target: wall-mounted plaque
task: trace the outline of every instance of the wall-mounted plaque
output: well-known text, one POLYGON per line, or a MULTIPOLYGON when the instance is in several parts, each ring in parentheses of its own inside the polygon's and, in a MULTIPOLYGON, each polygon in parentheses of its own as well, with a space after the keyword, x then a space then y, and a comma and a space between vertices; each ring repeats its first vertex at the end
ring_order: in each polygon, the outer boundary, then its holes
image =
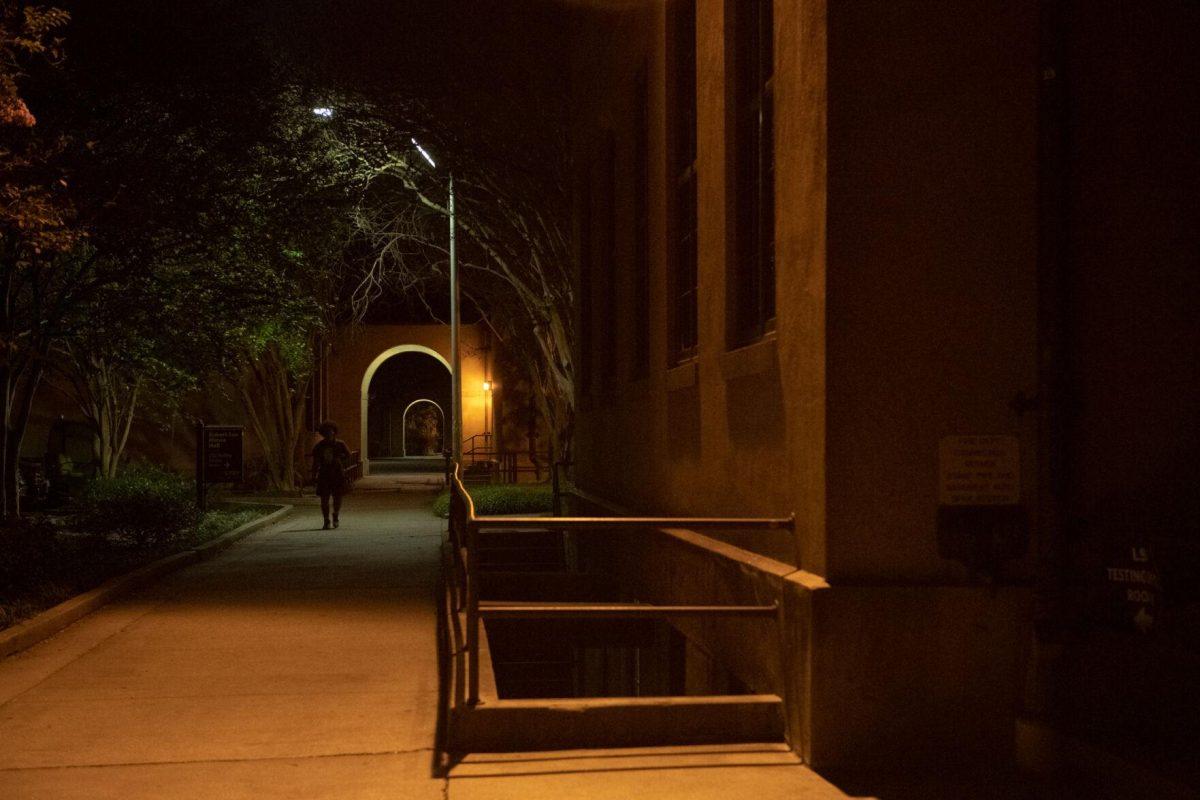
POLYGON ((994 435, 945 436, 939 442, 939 506, 996 506, 1015 505, 1020 502, 1020 441, 1014 436, 994 435))

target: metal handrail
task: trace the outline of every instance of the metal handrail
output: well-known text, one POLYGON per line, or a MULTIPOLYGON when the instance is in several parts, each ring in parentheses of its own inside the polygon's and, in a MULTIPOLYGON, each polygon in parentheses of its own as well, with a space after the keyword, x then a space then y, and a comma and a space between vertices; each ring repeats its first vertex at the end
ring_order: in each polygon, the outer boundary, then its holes
POLYGON ((363 465, 360 450, 353 450, 350 454, 350 463, 343 471, 344 475, 347 480, 354 481, 362 477, 362 473, 363 465))
POLYGON ((621 603, 599 604, 533 603, 480 603, 478 591, 478 536, 483 533, 527 527, 558 530, 626 530, 652 528, 685 528, 743 530, 794 530, 795 515, 778 518, 660 517, 482 517, 476 515, 474 502, 461 480, 462 465, 455 462, 450 477, 451 494, 449 528, 452 557, 451 578, 454 612, 465 611, 467 704, 474 707, 479 701, 479 659, 480 619, 485 618, 569 618, 578 619, 593 618, 757 617, 778 616, 779 605, 658 605, 621 603))
POLYGON ((600 604, 578 603, 556 603, 550 604, 510 603, 480 603, 479 614, 482 618, 495 619, 537 619, 560 618, 605 619, 628 619, 674 617, 698 617, 718 615, 738 617, 755 617, 774 616, 778 611, 778 604, 762 605, 655 605, 622 603, 600 604))
POLYGON ((495 530, 519 527, 549 527, 559 530, 589 530, 600 529, 623 530, 647 528, 678 528, 744 530, 794 530, 795 516, 782 518, 658 517, 521 517, 515 516, 493 517, 477 517, 472 521, 482 530, 495 530))
MULTIPOLYGON (((493 468, 491 479, 517 483, 519 474, 534 474, 540 481, 542 469, 535 459, 540 457, 544 454, 521 451, 505 450, 494 432, 474 434, 462 440, 464 461, 468 460, 473 467, 479 464, 491 464, 493 468), (520 463, 521 456, 529 456, 532 463, 527 466, 520 463)), ((547 463, 553 459, 548 451, 545 455, 547 463)))

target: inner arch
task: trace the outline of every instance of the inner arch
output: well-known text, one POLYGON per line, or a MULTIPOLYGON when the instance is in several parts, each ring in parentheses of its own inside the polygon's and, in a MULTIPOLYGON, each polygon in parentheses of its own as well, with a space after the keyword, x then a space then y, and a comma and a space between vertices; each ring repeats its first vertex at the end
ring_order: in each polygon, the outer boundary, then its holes
POLYGON ((379 464, 386 462, 403 469, 404 449, 404 426, 406 413, 416 400, 434 401, 446 418, 451 412, 451 369, 447 360, 438 352, 422 345, 406 344, 390 348, 379 354, 365 370, 360 390, 360 440, 365 474, 370 474, 372 459, 379 464))

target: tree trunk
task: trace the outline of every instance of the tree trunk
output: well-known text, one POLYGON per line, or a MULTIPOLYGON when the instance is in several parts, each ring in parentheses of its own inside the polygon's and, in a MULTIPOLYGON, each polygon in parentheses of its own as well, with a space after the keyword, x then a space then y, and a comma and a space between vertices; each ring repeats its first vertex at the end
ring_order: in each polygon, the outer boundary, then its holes
POLYGON ((77 351, 67 348, 69 385, 65 388, 74 398, 81 412, 93 429, 93 454, 99 466, 99 476, 107 478, 116 477, 135 417, 140 391, 145 379, 100 357, 82 355, 77 351))
POLYGON ((296 378, 289 373, 278 346, 270 343, 259 357, 246 368, 238 385, 240 395, 253 432, 262 449, 270 488, 275 491, 290 492, 297 490, 296 452, 300 438, 304 404, 308 378, 296 378))
POLYGON ((8 434, 14 409, 15 396, 10 367, 6 364, 0 367, 0 388, 3 394, 3 425, 0 429, 0 519, 7 520, 17 515, 20 509, 10 505, 10 497, 16 495, 16 475, 9 466, 10 438, 8 434), (13 484, 13 492, 9 490, 10 480, 13 484))
POLYGON ((4 425, 0 440, 0 480, 2 487, 0 494, 0 517, 6 520, 20 516, 19 468, 20 453, 32 406, 44 369, 43 363, 39 360, 14 374, 8 364, 1 368, 3 388, 3 411, 4 425))
POLYGON ((119 469, 135 415, 142 379, 132 377, 127 383, 109 367, 101 366, 103 380, 93 385, 94 403, 97 412, 94 418, 89 417, 96 430, 96 444, 101 476, 108 478, 115 477, 119 469))

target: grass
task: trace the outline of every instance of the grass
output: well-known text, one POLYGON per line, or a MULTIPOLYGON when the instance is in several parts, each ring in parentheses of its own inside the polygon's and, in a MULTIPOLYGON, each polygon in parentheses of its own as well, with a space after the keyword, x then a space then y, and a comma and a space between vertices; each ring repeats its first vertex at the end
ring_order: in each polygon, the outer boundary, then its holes
POLYGON ((264 505, 240 506, 225 508, 218 508, 208 511, 196 527, 192 536, 191 545, 201 544, 235 529, 275 510, 275 506, 264 505))
MULTIPOLYGON (((474 503, 476 515, 526 514, 547 513, 552 510, 553 495, 551 485, 543 482, 538 484, 500 484, 479 486, 468 489, 474 503)), ((436 516, 447 518, 449 511, 449 491, 443 491, 434 502, 432 511, 436 516)))
POLYGON ((49 541, 25 557, 35 559, 37 563, 23 562, 20 566, 24 574, 37 575, 39 579, 23 586, 0 586, 0 630, 95 587, 107 580, 138 568, 162 557, 202 544, 275 510, 275 505, 214 504, 195 527, 178 535, 167 546, 152 548, 140 547, 120 537, 83 535, 65 528, 66 518, 55 520, 49 541))

